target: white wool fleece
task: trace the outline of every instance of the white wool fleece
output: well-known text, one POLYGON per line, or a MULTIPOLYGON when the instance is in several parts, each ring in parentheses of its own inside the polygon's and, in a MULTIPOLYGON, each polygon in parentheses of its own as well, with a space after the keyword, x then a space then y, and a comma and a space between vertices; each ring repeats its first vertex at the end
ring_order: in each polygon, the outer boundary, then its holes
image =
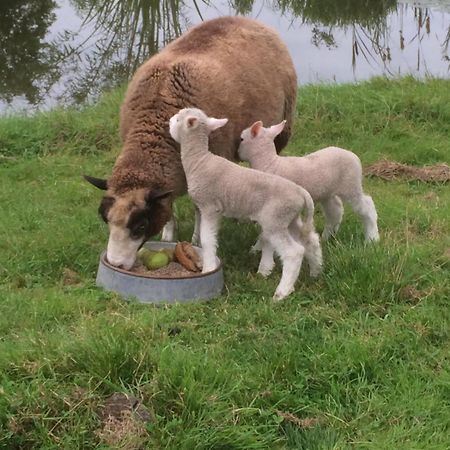
POLYGON ((219 156, 212 154, 208 149, 208 137, 211 132, 227 123, 227 119, 216 119, 207 117, 204 112, 198 109, 191 108, 182 110, 170 119, 170 134, 181 146, 181 158, 187 181, 189 194, 200 212, 200 238, 203 249, 203 272, 214 270, 218 228, 221 216, 252 220, 261 224, 263 254, 258 271, 267 276, 273 268, 273 251, 280 255, 283 265, 283 274, 274 296, 277 301, 291 293, 299 272, 303 255, 307 258, 312 275, 316 275, 320 272, 321 262, 321 254, 318 236, 314 231, 313 216, 314 208, 312 198, 304 189, 289 181, 275 175, 265 174, 252 169, 242 167, 219 156), (307 212, 304 224, 299 215, 303 208, 307 212))
POLYGON ((305 156, 301 157, 279 156, 275 150, 274 139, 283 129, 285 121, 265 129, 260 120, 242 132, 240 145, 238 151, 241 159, 250 163, 251 167, 260 171, 281 176, 303 187, 308 191, 315 202, 319 202, 323 209, 325 217, 325 226, 322 238, 327 238, 338 230, 343 214, 342 200, 348 203, 360 217, 364 223, 366 240, 379 241, 377 223, 377 213, 371 197, 364 194, 362 186, 362 170, 361 163, 357 155, 347 150, 336 147, 328 147, 305 156))

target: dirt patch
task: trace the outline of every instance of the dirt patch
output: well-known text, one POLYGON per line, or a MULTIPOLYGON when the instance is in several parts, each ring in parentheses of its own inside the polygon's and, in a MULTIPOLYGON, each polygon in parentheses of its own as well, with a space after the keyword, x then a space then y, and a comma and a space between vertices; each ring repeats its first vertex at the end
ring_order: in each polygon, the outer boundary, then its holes
POLYGON ((76 285, 74 286, 81 284, 81 278, 79 274, 75 271, 69 268, 65 267, 63 270, 62 277, 62 281, 64 285, 76 285))
POLYGON ((382 160, 365 167, 364 171, 365 175, 378 177, 388 181, 393 180, 400 179, 415 180, 423 182, 438 183, 445 183, 450 181, 450 167, 446 163, 429 166, 417 167, 386 160, 382 160))
POLYGON ((100 429, 96 431, 96 434, 101 441, 114 448, 127 449, 133 449, 142 448, 142 445, 148 435, 145 424, 151 421, 151 417, 149 412, 141 403, 137 398, 128 395, 124 393, 115 393, 104 401, 98 412, 102 425, 100 429))
POLYGON ((400 289, 398 293, 400 299, 408 303, 413 303, 413 304, 417 303, 432 294, 433 290, 432 288, 427 290, 421 290, 417 289, 414 285, 406 285, 400 289))
POLYGON ((311 428, 317 426, 320 422, 319 418, 315 417, 312 417, 300 418, 291 413, 287 412, 283 412, 276 409, 276 413, 286 421, 287 421, 299 427, 300 428, 311 428))

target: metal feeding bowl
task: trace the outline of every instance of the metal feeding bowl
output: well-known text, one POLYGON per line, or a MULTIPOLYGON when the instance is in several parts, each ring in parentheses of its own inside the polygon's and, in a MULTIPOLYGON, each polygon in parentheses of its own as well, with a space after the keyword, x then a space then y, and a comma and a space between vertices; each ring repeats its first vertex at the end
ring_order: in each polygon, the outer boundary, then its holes
MULTIPOLYGON (((125 270, 113 266, 106 260, 106 251, 101 254, 97 275, 96 284, 106 290, 115 292, 127 299, 135 299, 142 303, 180 303, 200 301, 211 299, 220 295, 223 288, 223 273, 221 261, 218 257, 216 270, 206 273, 194 273, 188 277, 154 277, 125 270)), ((175 248, 176 243, 171 242, 147 241, 143 246, 156 251, 166 248, 175 248)), ((201 250, 198 246, 194 248, 201 254, 201 250)))

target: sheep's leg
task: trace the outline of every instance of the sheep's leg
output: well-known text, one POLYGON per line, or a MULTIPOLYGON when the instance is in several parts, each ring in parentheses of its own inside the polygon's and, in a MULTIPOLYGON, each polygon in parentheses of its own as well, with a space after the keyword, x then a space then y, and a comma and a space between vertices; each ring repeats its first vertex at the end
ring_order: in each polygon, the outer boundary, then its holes
POLYGON ((293 221, 289 227, 289 230, 293 238, 300 242, 304 246, 305 250, 304 256, 308 263, 311 277, 316 277, 322 272, 322 253, 319 236, 314 230, 305 230, 304 225, 300 217, 293 221))
POLYGON ((304 248, 301 244, 291 237, 290 233, 286 229, 285 233, 281 232, 267 235, 270 243, 280 257, 282 262, 282 274, 280 282, 276 289, 273 300, 278 302, 294 291, 294 286, 299 274, 304 253, 304 248))
POLYGON ((201 211, 200 232, 200 237, 202 245, 202 254, 203 266, 202 273, 213 271, 216 267, 217 235, 220 221, 220 216, 212 214, 205 214, 201 211))
POLYGON ((322 238, 325 240, 332 236, 334 236, 337 232, 341 223, 344 211, 343 206, 341 199, 337 196, 332 196, 326 200, 321 202, 322 209, 324 214, 325 222, 324 231, 323 229, 322 238))
POLYGON ((200 211, 196 205, 195 207, 195 220, 194 231, 192 236, 191 243, 194 245, 201 246, 200 234, 200 230, 201 216, 200 211))
POLYGON ((162 231, 161 240, 164 241, 174 241, 176 237, 177 226, 175 217, 176 216, 172 215, 171 219, 166 223, 162 231))
POLYGON ((375 206, 372 198, 368 195, 361 193, 361 196, 353 197, 346 199, 356 213, 359 215, 363 222, 365 230, 365 239, 368 241, 379 241, 379 234, 377 224, 377 214, 375 206))
POLYGON ((274 251, 268 240, 264 238, 262 234, 261 234, 258 239, 257 243, 254 245, 259 244, 262 251, 261 259, 259 264, 258 273, 265 277, 269 276, 272 271, 274 267, 275 263, 273 255, 274 251))

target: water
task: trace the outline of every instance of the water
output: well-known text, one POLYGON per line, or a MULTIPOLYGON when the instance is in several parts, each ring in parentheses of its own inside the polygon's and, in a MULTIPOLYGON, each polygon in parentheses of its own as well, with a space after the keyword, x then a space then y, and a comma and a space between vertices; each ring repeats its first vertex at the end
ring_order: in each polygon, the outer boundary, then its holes
POLYGON ((425 0, 407 3, 390 0, 236 0, 204 2, 200 0, 161 0, 157 6, 152 0, 14 0, 3 0, 0 4, 0 112, 43 110, 62 104, 79 104, 89 100, 94 101, 101 92, 128 79, 145 59, 187 28, 204 20, 224 15, 244 14, 258 19, 276 29, 286 43, 294 60, 300 84, 319 82, 347 82, 363 80, 376 75, 392 76, 410 74, 419 77, 431 76, 450 78, 450 0, 425 0))

